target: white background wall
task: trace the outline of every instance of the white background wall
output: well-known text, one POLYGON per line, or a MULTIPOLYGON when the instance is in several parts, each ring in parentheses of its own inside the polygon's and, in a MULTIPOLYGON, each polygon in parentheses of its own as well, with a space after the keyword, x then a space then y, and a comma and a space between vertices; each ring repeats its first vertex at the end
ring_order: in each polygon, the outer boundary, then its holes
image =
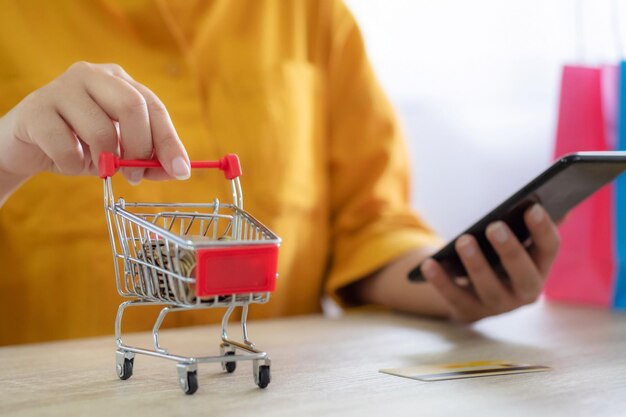
POLYGON ((408 138, 413 166, 413 205, 443 237, 451 238, 544 169, 551 161, 557 109, 561 67, 565 63, 581 63, 592 65, 617 62, 621 55, 620 33, 626 44, 626 0, 345 0, 361 25, 371 59, 382 84, 396 106, 408 138))

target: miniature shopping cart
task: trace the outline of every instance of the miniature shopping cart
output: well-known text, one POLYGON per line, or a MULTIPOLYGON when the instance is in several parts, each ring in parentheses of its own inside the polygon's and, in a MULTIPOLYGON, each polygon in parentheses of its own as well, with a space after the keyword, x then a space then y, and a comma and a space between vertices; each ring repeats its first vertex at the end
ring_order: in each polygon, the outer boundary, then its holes
POLYGON ((212 203, 196 204, 127 202, 123 199, 114 200, 111 178, 119 167, 160 167, 158 161, 120 160, 111 153, 102 153, 99 163, 100 177, 104 179, 104 204, 111 242, 118 291, 120 295, 132 299, 119 304, 115 325, 117 374, 122 381, 131 377, 135 353, 148 355, 176 361, 180 385, 186 394, 192 394, 198 389, 197 368, 198 363, 221 362, 222 368, 229 373, 235 372, 237 361, 252 360, 255 383, 262 389, 270 383, 270 358, 249 340, 246 324, 249 304, 266 303, 275 287, 278 249, 281 239, 243 209, 243 196, 239 179, 241 172, 238 156, 230 154, 217 161, 199 161, 190 163, 192 168, 219 168, 231 183, 233 204, 225 204, 216 199, 212 203), (163 321, 168 312, 211 308, 226 308, 221 325, 220 356, 189 357, 173 354, 159 344, 158 333, 163 321), (121 341, 122 316, 128 306, 164 305, 154 324, 152 335, 153 349, 129 346, 121 341), (236 307, 242 307, 241 324, 243 343, 230 339, 227 332, 229 318, 236 307))

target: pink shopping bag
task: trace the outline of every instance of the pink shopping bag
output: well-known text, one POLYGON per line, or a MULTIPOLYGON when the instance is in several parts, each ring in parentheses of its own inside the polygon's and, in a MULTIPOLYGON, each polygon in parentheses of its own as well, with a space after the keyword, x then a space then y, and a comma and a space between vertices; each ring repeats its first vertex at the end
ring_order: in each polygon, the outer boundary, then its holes
MULTIPOLYGON (((613 185, 609 184, 569 213, 559 227, 561 239, 561 249, 545 285, 545 295, 547 299, 577 302, 598 305, 607 307, 611 305, 613 281, 615 267, 613 241, 613 185)), ((616 82, 616 77, 611 77, 609 68, 597 68, 574 66, 564 66, 562 74, 561 89, 555 149, 555 157, 572 152, 590 150, 607 150, 611 148, 607 136, 607 125, 611 126, 611 118, 615 119, 615 108, 610 106, 610 91, 617 91, 617 86, 608 84, 616 82), (603 103, 603 89, 605 99, 603 103)))

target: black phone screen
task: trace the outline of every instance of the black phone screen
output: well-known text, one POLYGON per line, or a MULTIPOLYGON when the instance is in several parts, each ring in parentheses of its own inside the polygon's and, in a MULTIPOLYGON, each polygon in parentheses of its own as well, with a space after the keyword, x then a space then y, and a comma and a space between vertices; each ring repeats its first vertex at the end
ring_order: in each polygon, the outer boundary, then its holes
MULTIPOLYGON (((536 202, 541 203, 553 220, 558 221, 574 207, 614 179, 626 170, 626 152, 615 151, 613 152, 582 152, 566 155, 558 160, 546 170, 465 231, 463 234, 470 234, 474 236, 485 256, 494 269, 502 275, 498 257, 485 236, 485 229, 491 223, 498 220, 504 221, 522 243, 529 244, 529 232, 523 220, 523 213, 536 202)), ((452 276, 467 276, 466 272, 454 248, 455 238, 432 257, 439 262, 447 273, 452 276)), ((408 274, 411 281, 423 281, 419 265, 408 274)))

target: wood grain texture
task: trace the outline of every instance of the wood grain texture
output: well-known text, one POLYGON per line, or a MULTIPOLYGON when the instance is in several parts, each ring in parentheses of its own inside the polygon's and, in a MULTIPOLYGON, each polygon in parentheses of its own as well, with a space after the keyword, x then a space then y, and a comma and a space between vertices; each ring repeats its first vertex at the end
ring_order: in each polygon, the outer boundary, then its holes
MULTIPOLYGON (((626 315, 601 310, 537 304, 503 316, 487 319, 471 326, 464 326, 375 311, 356 311, 335 319, 313 316, 251 322, 249 328, 253 340, 270 354, 272 361, 272 382, 266 390, 258 389, 253 380, 250 362, 240 362, 234 374, 224 374, 218 364, 201 364, 198 369, 199 389, 194 396, 185 396, 178 386, 175 362, 136 355, 133 377, 126 381, 118 380, 114 370, 114 342, 112 337, 0 348, 0 416, 146 415, 155 416, 318 416, 323 415, 360 416, 508 416, 626 416, 626 315), (426 364, 456 362, 486 359, 499 359, 552 366, 551 372, 435 382, 420 382, 379 373, 378 369, 426 364)), ((162 344, 175 353, 214 354, 218 349, 218 327, 211 326, 171 330, 162 332, 162 344)), ((126 338, 127 342, 149 345, 147 334, 133 334, 126 338)))

